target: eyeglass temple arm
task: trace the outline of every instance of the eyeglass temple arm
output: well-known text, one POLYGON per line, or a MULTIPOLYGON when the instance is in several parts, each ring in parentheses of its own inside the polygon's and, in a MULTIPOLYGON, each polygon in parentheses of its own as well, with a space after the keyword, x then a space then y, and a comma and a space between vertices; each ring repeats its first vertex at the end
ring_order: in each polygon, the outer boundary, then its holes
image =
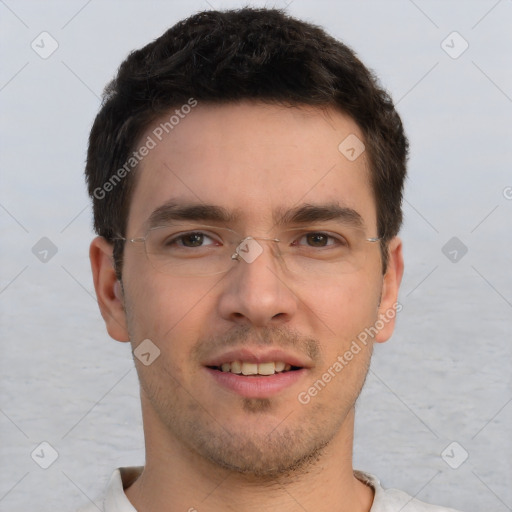
POLYGON ((128 238, 117 236, 119 237, 112 238, 109 240, 114 241, 122 241, 136 243, 141 242, 145 242, 145 237, 128 238))

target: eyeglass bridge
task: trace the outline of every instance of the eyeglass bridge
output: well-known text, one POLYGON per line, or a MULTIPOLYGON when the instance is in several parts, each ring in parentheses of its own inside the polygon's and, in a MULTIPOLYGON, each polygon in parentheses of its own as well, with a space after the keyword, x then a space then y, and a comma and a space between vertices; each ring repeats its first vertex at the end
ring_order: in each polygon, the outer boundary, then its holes
POLYGON ((245 242, 252 240, 263 240, 267 241, 280 242, 280 239, 275 238, 257 237, 247 236, 241 240, 236 248, 234 253, 231 255, 231 259, 234 260, 240 261, 242 259, 246 260, 245 259, 240 253, 240 251, 246 252, 250 251, 247 248, 247 244, 245 245, 246 249, 247 250, 243 251, 242 246, 245 242))

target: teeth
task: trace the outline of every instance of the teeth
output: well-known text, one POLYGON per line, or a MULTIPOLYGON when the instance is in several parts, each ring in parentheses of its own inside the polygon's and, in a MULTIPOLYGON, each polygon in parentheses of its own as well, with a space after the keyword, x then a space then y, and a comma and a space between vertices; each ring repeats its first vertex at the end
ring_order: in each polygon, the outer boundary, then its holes
POLYGON ((262 363, 258 364, 258 373, 261 375, 273 375, 275 372, 275 363, 273 362, 268 362, 266 363, 262 363))
POLYGON ((286 365, 284 362, 276 362, 275 365, 275 370, 276 372, 280 372, 284 370, 286 365))
POLYGON ((274 362, 254 363, 238 361, 234 361, 230 363, 223 363, 221 366, 221 372, 229 372, 237 374, 242 374, 246 376, 253 375, 272 375, 284 371, 288 371, 291 369, 291 365, 280 361, 274 362))
POLYGON ((239 361, 235 361, 231 363, 232 364, 227 363, 231 368, 231 372, 234 373, 238 374, 242 373, 242 365, 239 361))

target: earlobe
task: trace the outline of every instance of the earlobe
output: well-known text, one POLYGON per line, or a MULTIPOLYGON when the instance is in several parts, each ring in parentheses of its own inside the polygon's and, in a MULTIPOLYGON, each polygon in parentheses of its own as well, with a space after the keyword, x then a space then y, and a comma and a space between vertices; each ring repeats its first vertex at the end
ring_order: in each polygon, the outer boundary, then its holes
POLYGON ((98 304, 108 332, 111 337, 118 341, 129 341, 129 337, 126 325, 126 314, 125 314, 123 293, 121 284, 117 278, 113 265, 112 246, 104 237, 96 237, 91 243, 89 253, 94 283, 98 304))
POLYGON ((380 343, 387 341, 391 336, 395 326, 396 316, 401 309, 401 306, 398 301, 398 294, 403 274, 404 266, 402 250, 402 243, 400 237, 395 237, 388 243, 388 265, 383 280, 381 299, 378 312, 379 331, 373 340, 380 343))

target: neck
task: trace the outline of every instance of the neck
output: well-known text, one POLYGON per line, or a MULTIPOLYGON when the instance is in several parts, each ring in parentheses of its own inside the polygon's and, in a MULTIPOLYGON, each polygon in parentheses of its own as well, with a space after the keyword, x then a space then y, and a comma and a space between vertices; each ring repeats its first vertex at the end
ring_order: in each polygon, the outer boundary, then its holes
POLYGON ((263 478, 241 474, 220 467, 197 454, 171 435, 156 418, 147 418, 153 412, 143 405, 146 446, 146 463, 143 473, 125 492, 134 507, 140 512, 170 512, 176 510, 217 512, 231 510, 239 512, 250 512, 264 510, 277 510, 284 512, 304 510, 350 512, 369 512, 373 499, 373 490, 354 477, 352 465, 352 456, 354 417, 354 408, 350 411, 337 434, 316 459, 297 472, 272 478, 263 478))

